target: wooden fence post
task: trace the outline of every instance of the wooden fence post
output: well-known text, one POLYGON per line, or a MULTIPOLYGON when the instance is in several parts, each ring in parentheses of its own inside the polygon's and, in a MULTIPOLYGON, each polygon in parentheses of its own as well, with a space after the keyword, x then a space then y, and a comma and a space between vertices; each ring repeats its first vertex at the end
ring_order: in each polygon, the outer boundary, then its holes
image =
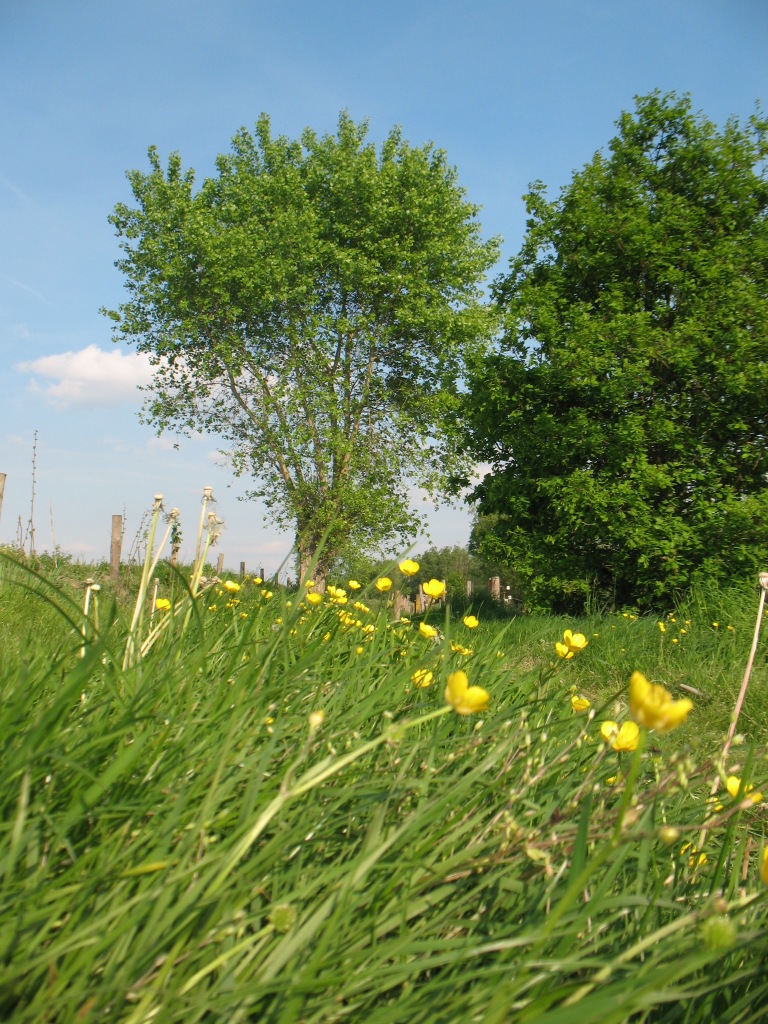
POLYGON ((223 570, 224 564, 224 554, 219 552, 217 563, 216 575, 220 576, 223 570))
POLYGON ((500 577, 498 576, 490 577, 488 582, 491 598, 496 601, 501 601, 501 592, 500 577))
POLYGON ((123 519, 122 515, 112 515, 111 541, 110 548, 110 580, 117 581, 119 577, 119 570, 121 554, 123 519))
POLYGON ((3 499, 4 490, 6 478, 6 473, 0 473, 0 519, 1 519, 3 499))
POLYGON ((245 561, 241 561, 240 564, 240 575, 241 579, 245 577, 246 573, 246 565, 245 561))

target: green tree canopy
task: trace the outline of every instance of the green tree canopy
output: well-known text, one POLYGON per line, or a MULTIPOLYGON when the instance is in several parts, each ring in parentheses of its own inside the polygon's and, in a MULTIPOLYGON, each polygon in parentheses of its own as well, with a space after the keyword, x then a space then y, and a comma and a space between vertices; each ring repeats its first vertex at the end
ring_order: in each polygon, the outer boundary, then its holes
POLYGON ((498 515, 493 533, 484 536, 485 553, 503 556, 526 587, 532 605, 576 610, 591 591, 618 604, 661 605, 697 581, 736 579, 765 567, 768 557, 768 194, 768 121, 756 115, 744 126, 731 119, 721 130, 692 110, 689 98, 655 93, 638 100, 635 112, 622 114, 608 153, 598 153, 551 202, 538 182, 526 197, 530 217, 523 248, 494 290, 507 321, 502 345, 474 368, 471 407, 475 453, 492 468, 475 493, 481 515, 498 515))
POLYGON ((118 204, 111 218, 125 255, 116 264, 125 274, 129 300, 111 315, 116 339, 133 343, 151 358, 155 373, 143 415, 158 431, 209 432, 224 440, 235 471, 253 479, 249 497, 261 496, 277 525, 294 529, 302 573, 323 540, 319 576, 345 546, 370 547, 388 539, 409 537, 415 525, 408 503, 408 487, 418 483, 434 493, 469 458, 455 415, 459 400, 455 389, 469 355, 483 348, 491 332, 491 316, 479 290, 485 274, 498 257, 498 241, 482 241, 476 207, 469 202, 443 152, 428 145, 412 148, 394 128, 378 150, 366 141, 367 129, 341 114, 337 134, 319 137, 308 128, 297 142, 272 135, 269 118, 262 114, 253 134, 242 128, 216 163, 217 174, 195 189, 195 175, 172 153, 165 171, 155 148, 149 149, 150 173, 128 172, 136 206, 118 204))

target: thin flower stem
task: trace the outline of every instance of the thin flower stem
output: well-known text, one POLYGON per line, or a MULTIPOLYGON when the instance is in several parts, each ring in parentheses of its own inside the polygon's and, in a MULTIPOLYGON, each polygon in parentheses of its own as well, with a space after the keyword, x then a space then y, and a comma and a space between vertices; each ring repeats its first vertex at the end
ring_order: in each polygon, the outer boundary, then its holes
POLYGON ((202 537, 206 516, 206 510, 207 506, 213 499, 213 489, 209 486, 203 487, 203 495, 200 519, 196 541, 195 558, 193 565, 193 575, 200 561, 200 556, 202 537))
POLYGON ((768 587, 768 572, 760 576, 761 589, 758 609, 753 639, 745 672, 732 716, 729 730, 723 750, 723 762, 725 763, 734 736, 749 682, 757 648, 765 603, 766 591, 768 587))
POLYGON ((162 495, 158 494, 154 498, 153 512, 148 535, 146 555, 130 628, 122 667, 124 671, 132 665, 136 648, 136 636, 140 630, 147 587, 150 575, 150 568, 154 546, 154 538, 162 506, 162 495))
POLYGON ((150 632, 152 629, 154 620, 159 584, 159 580, 155 577, 154 582, 149 624, 150 632))
MULTIPOLYGON (((737 725, 747 690, 757 648, 765 603, 765 598, 768 587, 768 573, 759 573, 759 581, 761 589, 755 627, 752 644, 740 690, 735 704, 728 733, 724 744, 720 762, 724 771, 732 742, 736 732, 737 725)), ((715 797, 718 791, 720 783, 720 776, 719 771, 713 779, 710 791, 710 797, 715 797)), ((701 852, 707 836, 707 830, 705 826, 700 832, 696 848, 697 852, 701 852)))
POLYGON ((634 792, 634 787, 641 768, 642 755, 646 744, 648 730, 641 727, 629 772, 624 787, 616 825, 614 831, 613 839, 614 843, 618 843, 623 826, 625 816, 634 792))
POLYGON ((162 555, 162 552, 169 539, 175 523, 178 520, 179 510, 174 508, 171 511, 167 528, 165 533, 157 549, 157 553, 152 562, 149 569, 148 578, 152 576, 156 569, 162 555))
POLYGON ((82 633, 83 643, 80 650, 80 657, 84 659, 86 652, 87 618, 90 603, 91 589, 94 581, 90 578, 85 580, 86 586, 84 599, 82 633))

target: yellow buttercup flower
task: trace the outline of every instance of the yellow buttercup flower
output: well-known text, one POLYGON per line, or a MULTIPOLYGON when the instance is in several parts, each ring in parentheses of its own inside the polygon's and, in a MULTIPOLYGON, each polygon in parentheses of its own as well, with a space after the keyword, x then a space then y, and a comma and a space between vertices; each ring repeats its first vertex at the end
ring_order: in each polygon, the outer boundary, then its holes
POLYGON ((418 573, 420 564, 410 559, 405 559, 399 563, 398 567, 403 575, 410 577, 418 573))
POLYGON ((155 602, 155 609, 159 611, 165 611, 170 610, 171 606, 170 600, 166 598, 158 598, 155 602))
POLYGON ((306 599, 308 603, 313 605, 317 605, 321 603, 323 598, 321 593, 315 591, 311 591, 306 595, 306 599))
POLYGON ((664 733, 682 724, 694 706, 689 699, 673 700, 672 696, 662 685, 650 683, 641 672, 635 671, 630 678, 630 703, 632 716, 636 723, 660 733, 664 733))
POLYGON ((558 656, 567 660, 574 657, 576 653, 584 649, 589 644, 583 633, 574 633, 570 630, 565 630, 563 636, 563 642, 556 642, 555 647, 558 656))
POLYGON ((467 715, 484 711, 488 708, 489 696, 486 690, 478 686, 470 686, 467 675, 461 669, 448 676, 446 689, 444 694, 446 702, 451 705, 458 714, 467 715))
MULTIPOLYGON (((741 785, 741 779, 733 774, 727 777, 726 786, 728 792, 733 799, 737 798, 741 785)), ((742 798, 748 798, 755 804, 762 802, 763 798, 762 792, 753 792, 754 787, 750 783, 743 789, 742 798)))
POLYGON ((433 672, 426 669, 420 669, 413 673, 411 678, 413 683, 418 687, 425 688, 429 686, 433 679, 433 672))
POLYGON ((467 615, 462 619, 463 623, 466 627, 470 629, 476 629, 479 625, 479 621, 476 616, 472 615, 467 615))
POLYGON ((768 846, 763 851, 760 864, 760 876, 763 883, 768 886, 768 846))
POLYGON ((228 580, 223 583, 223 588, 230 593, 237 593, 241 589, 240 584, 230 580, 228 580))
POLYGON ((361 588, 361 584, 356 580, 349 580, 348 585, 349 589, 353 590, 357 590, 361 588))
POLYGON ((441 598, 445 593, 446 587, 445 583, 434 578, 422 585, 422 589, 425 595, 426 595, 434 600, 441 598))
POLYGON ((637 747, 639 740, 639 728, 634 721, 626 721, 619 727, 617 723, 612 721, 606 721, 601 724, 601 734, 604 740, 609 743, 614 750, 619 752, 626 751, 634 751, 637 747))
POLYGON ((376 588, 383 593, 389 591, 392 586, 392 580, 386 577, 377 579, 375 584, 376 588))
POLYGON ((589 644, 584 634, 580 633, 574 633, 570 630, 564 630, 564 644, 572 651, 577 652, 585 648, 589 644))
POLYGON ((422 622, 419 625, 419 630, 420 634, 426 638, 431 639, 435 638, 438 632, 436 628, 426 623, 422 622))
POLYGON ((586 698, 580 695, 574 694, 571 697, 571 704, 573 711, 578 712, 586 710, 591 706, 591 702, 586 698))

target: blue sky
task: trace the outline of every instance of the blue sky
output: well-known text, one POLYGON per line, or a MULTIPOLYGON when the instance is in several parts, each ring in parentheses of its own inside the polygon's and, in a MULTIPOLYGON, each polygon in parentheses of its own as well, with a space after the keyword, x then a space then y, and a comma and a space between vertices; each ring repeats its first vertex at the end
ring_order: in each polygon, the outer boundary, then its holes
MULTIPOLYGON (((156 437, 138 418, 145 369, 130 349, 117 349, 99 307, 117 307, 123 296, 123 279, 113 265, 120 252, 107 217, 117 201, 131 201, 125 171, 147 168, 146 148, 156 144, 164 161, 174 149, 202 180, 240 125, 252 127, 262 110, 271 116, 275 132, 295 137, 306 127, 333 132, 341 109, 370 124, 370 137, 378 141, 397 123, 414 146, 430 140, 445 150, 471 200, 480 204, 484 234, 504 236, 502 269, 521 244, 525 223, 523 196, 529 182, 541 178, 553 194, 611 138, 620 112, 634 107, 633 97, 656 89, 690 93, 695 107, 720 125, 730 116, 747 119, 761 99, 768 106, 768 3, 764 0, 448 0, 331 0, 321 3, 308 0, 30 0, 0 4, 0 471, 8 474, 0 526, 0 543, 12 542, 30 520, 33 436, 38 432, 34 525, 38 550, 61 548, 88 559, 107 555, 112 514, 126 513, 126 553, 156 492, 179 509, 191 548, 203 485, 213 485, 226 526, 220 546, 229 565, 276 571, 290 551, 291 537, 265 524, 260 506, 236 500, 245 487, 216 462, 216 438, 195 438, 175 450, 170 439, 156 437)), ((471 510, 420 504, 434 544, 467 543, 471 510)))

